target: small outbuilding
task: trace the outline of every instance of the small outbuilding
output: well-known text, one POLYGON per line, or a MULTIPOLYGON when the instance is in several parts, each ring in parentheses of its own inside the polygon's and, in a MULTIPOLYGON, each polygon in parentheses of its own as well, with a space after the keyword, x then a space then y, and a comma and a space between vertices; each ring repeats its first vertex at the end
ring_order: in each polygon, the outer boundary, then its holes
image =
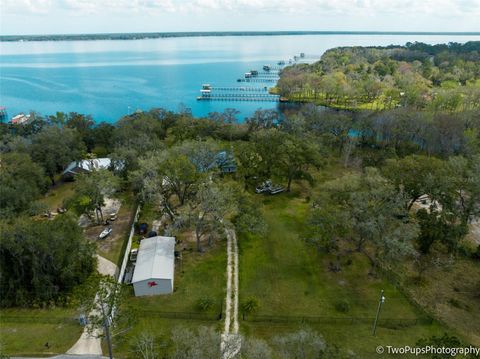
POLYGON ((175 238, 171 237, 156 236, 156 237, 147 238, 142 240, 138 252, 132 282, 134 288, 135 296, 155 295, 172 293, 174 284, 175 238))

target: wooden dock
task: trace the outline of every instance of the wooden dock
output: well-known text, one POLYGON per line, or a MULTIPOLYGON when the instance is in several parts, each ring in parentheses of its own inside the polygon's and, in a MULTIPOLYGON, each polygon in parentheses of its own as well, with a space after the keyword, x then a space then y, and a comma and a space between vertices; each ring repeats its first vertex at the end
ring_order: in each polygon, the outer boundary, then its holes
POLYGON ((265 78, 267 79, 259 78, 248 78, 246 79, 238 79, 237 82, 241 82, 258 83, 276 83, 278 80, 278 78, 265 78))
POLYGON ((213 91, 228 91, 237 92, 235 91, 242 92, 268 92, 268 88, 266 87, 211 87, 212 92, 213 91))
POLYGON ((261 71, 253 69, 245 73, 245 77, 237 79, 237 82, 242 83, 253 83, 266 84, 263 86, 233 86, 215 87, 208 83, 204 83, 200 91, 201 95, 197 97, 197 100, 202 101, 241 101, 264 102, 287 102, 285 98, 269 93, 269 87, 270 87, 279 80, 279 71, 283 69, 284 66, 275 66, 265 65, 261 71))
POLYGON ((197 100, 210 101, 245 101, 266 102, 279 102, 281 97, 277 95, 265 94, 232 94, 228 93, 226 94, 214 94, 204 95, 197 97, 197 100))

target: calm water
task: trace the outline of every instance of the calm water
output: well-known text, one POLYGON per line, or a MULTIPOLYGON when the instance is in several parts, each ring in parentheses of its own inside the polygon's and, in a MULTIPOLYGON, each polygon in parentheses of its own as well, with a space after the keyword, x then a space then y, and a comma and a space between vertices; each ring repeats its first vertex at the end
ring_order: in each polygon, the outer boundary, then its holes
POLYGON ((93 41, 0 43, 0 106, 5 106, 10 117, 20 112, 36 111, 46 115, 59 111, 68 112, 73 111, 93 115, 96 121, 113 122, 130 111, 160 107, 176 110, 183 106, 190 108, 195 116, 202 116, 214 111, 222 111, 226 108, 235 108, 241 111, 240 120, 249 115, 258 108, 274 108, 277 104, 268 102, 250 102, 196 101, 202 83, 209 83, 215 86, 264 86, 268 84, 240 84, 235 81, 251 69, 260 69, 265 64, 274 64, 280 60, 287 60, 303 51, 311 59, 320 57, 325 50, 336 46, 404 44, 409 41, 419 41, 433 44, 453 41, 458 42, 480 40, 480 36, 363 35, 307 35, 303 36, 215 37, 176 38, 126 41, 93 41))

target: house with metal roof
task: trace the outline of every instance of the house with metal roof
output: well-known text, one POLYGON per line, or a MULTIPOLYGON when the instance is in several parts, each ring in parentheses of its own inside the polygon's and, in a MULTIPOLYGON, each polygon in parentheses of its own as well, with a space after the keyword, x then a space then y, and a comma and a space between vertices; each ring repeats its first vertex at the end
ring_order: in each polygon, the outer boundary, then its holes
MULTIPOLYGON (((74 178, 76 174, 82 173, 86 173, 94 171, 101 169, 110 169, 112 166, 112 160, 109 158, 98 158, 94 159, 87 159, 75 161, 71 162, 64 171, 62 175, 65 180, 70 180, 74 178)), ((118 165, 115 166, 118 167, 118 165)))
POLYGON ((135 296, 157 295, 162 294, 168 294, 173 292, 174 278, 174 266, 175 258, 174 254, 175 248, 175 238, 171 237, 155 236, 157 237, 146 238, 142 240, 138 251, 132 282, 134 288, 135 296))
POLYGON ((222 173, 231 173, 236 172, 237 168, 237 165, 234 157, 232 153, 226 151, 222 151, 217 154, 215 158, 216 164, 222 173))

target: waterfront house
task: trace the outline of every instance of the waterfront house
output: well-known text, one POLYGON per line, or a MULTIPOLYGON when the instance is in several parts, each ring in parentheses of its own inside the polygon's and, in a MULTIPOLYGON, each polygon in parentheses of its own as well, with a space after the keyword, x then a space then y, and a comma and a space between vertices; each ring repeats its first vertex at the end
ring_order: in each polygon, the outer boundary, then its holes
POLYGON ((29 123, 31 118, 30 114, 26 115, 24 113, 20 113, 12 118, 10 122, 13 124, 20 125, 25 125, 29 123))

